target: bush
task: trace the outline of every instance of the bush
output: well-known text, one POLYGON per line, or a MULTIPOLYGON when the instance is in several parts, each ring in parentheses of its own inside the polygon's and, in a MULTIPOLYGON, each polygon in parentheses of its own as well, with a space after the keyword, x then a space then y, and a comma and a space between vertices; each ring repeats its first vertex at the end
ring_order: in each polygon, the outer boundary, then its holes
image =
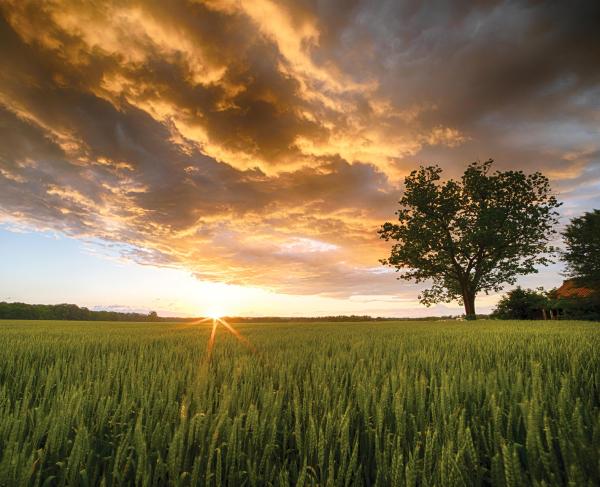
POLYGON ((518 287, 510 291, 499 301, 494 311, 492 316, 501 319, 509 319, 530 320, 543 318, 543 310, 548 308, 549 304, 549 300, 543 290, 534 290, 518 287))
POLYGON ((561 318, 577 320, 583 320, 600 321, 600 296, 597 294, 587 298, 564 298, 556 299, 552 304, 553 308, 561 310, 561 318))

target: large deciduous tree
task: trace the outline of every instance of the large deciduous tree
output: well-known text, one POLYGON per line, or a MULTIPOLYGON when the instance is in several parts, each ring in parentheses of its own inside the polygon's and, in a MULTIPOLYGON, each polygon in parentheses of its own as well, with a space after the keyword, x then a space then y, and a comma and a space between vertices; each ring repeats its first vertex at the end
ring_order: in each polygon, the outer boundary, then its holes
POLYGON ((600 210, 596 209, 572 220, 563 233, 566 249, 561 255, 566 264, 566 271, 569 277, 574 278, 582 284, 594 287, 600 287, 600 210))
POLYGON ((556 232, 553 228, 557 222, 559 203, 551 191, 548 179, 539 172, 527 175, 520 171, 491 171, 492 161, 470 163, 461 179, 441 181, 442 170, 438 166, 420 167, 405 178, 405 190, 399 202, 398 219, 396 223, 386 222, 378 232, 381 238, 394 241, 389 258, 380 261, 400 272, 399 279, 433 282, 418 298, 425 305, 456 300, 463 302, 467 319, 475 319, 475 298, 478 293, 498 292, 507 284, 515 284, 517 276, 537 272, 537 267, 551 262, 551 256, 556 250, 550 243, 556 232))

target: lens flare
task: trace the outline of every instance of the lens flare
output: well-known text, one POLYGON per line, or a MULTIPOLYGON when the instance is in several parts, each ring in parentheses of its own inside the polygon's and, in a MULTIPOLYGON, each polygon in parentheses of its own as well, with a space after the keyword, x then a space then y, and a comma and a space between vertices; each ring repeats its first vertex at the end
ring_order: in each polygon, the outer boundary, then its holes
POLYGON ((214 320, 218 320, 222 318, 226 314, 220 309, 216 308, 212 308, 207 312, 206 316, 210 319, 214 320))
POLYGON ((249 349, 254 352, 256 351, 253 345, 249 341, 249 340, 240 334, 238 330, 234 329, 228 322, 223 319, 218 319, 214 320, 220 323, 225 326, 228 331, 245 346, 249 349))
POLYGON ((192 326, 210 322, 212 322, 212 326, 210 335, 207 346, 207 359, 210 360, 215 345, 217 329, 220 324, 237 339, 240 343, 253 352, 257 352, 255 348, 246 337, 245 337, 222 317, 212 313, 209 317, 194 321, 188 324, 187 326, 192 326))
POLYGON ((212 322, 212 328, 210 337, 208 342, 207 349, 207 353, 208 359, 210 359, 212 354, 212 349, 213 349, 216 336, 216 330, 218 322, 217 319, 213 319, 212 322))

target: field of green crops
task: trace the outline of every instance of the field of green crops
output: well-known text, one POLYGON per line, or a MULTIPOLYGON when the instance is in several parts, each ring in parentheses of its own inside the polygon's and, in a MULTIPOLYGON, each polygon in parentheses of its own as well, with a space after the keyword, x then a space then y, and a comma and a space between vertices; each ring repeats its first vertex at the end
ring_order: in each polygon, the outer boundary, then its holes
POLYGON ((210 362, 205 354, 211 325, 59 322, 0 322, 0 485, 211 485, 432 486, 475 485, 600 485, 600 324, 578 322, 480 322, 472 323, 437 322, 278 324, 237 325, 256 349, 248 350, 221 327, 210 362))

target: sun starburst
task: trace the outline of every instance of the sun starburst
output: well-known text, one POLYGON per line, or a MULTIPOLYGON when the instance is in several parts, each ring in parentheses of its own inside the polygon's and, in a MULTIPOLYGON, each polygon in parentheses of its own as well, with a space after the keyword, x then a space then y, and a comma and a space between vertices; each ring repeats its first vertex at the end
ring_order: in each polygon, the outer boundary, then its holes
POLYGON ((190 323, 189 326, 197 325, 209 322, 211 322, 211 331, 207 346, 207 359, 210 360, 215 345, 217 329, 220 324, 237 339, 240 343, 253 352, 257 351, 246 337, 245 337, 221 316, 215 313, 211 313, 209 317, 198 320, 190 323))

